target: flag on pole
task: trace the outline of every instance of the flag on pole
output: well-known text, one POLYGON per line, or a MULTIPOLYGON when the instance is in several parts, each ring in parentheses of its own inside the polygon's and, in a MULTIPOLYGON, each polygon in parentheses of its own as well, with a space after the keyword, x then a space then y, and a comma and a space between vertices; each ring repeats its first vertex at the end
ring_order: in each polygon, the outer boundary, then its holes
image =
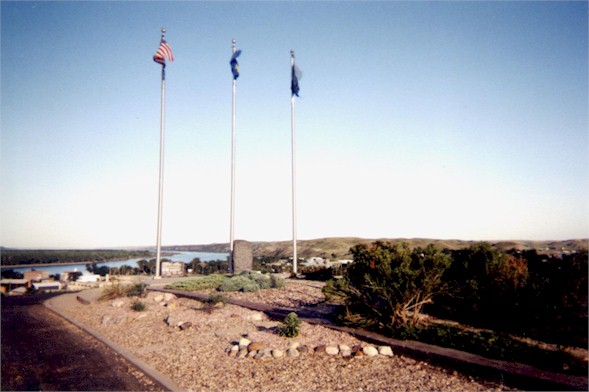
POLYGON ((299 88, 299 81, 302 77, 302 73, 298 67, 293 62, 291 73, 291 89, 292 95, 296 95, 298 98, 299 88))
POLYGON ((241 54, 241 50, 237 50, 233 55, 230 62, 231 70, 234 79, 237 79, 239 76, 239 65, 237 61, 237 57, 241 54))
POLYGON ((171 47, 167 44, 166 40, 162 37, 160 45, 156 53, 153 57, 154 61, 160 64, 164 67, 166 66, 165 60, 166 58, 170 61, 174 61, 173 53, 172 52, 171 47))

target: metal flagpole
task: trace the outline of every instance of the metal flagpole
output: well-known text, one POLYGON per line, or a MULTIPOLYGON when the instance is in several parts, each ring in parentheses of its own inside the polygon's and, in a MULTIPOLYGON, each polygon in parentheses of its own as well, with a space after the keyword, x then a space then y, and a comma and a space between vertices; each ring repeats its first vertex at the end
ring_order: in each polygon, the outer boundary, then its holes
MULTIPOLYGON (((296 199, 296 154, 295 131, 295 101, 294 94, 291 94, 291 132, 292 166, 292 226, 293 248, 293 273, 297 275, 297 234, 296 199)), ((291 50, 291 69, 293 73, 294 71, 295 57, 294 50, 291 50)))
MULTIPOLYGON (((165 118, 165 65, 162 63, 161 92, 161 116, 160 139, 160 149, 159 172, 159 181, 158 204, 157 232, 156 263, 156 272, 155 279, 160 279, 161 277, 160 265, 161 261, 161 243, 162 221, 163 190, 164 159, 164 140, 165 118)), ((164 39, 166 30, 162 27, 161 31, 162 35, 162 40, 164 39)))
MULTIPOLYGON (((232 83, 232 139, 231 162, 231 196, 230 219, 230 261, 229 265, 230 273, 234 273, 235 270, 233 253, 234 249, 234 234, 235 212, 235 162, 236 140, 236 78, 233 76, 232 83)), ((232 39, 232 54, 234 55, 236 51, 236 40, 232 39)))

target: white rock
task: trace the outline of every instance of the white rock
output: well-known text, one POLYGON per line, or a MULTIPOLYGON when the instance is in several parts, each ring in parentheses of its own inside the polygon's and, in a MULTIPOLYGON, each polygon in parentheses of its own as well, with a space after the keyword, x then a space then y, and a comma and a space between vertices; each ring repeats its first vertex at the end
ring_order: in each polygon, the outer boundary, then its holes
POLYGON ((338 345, 340 352, 343 351, 351 351, 351 348, 347 345, 344 344, 340 344, 338 345))
POLYGON ((393 356, 393 352, 390 346, 380 346, 378 349, 379 354, 384 356, 391 357, 393 356))
POLYGON ((348 357, 352 356, 352 353, 351 349, 345 350, 341 350, 340 348, 340 355, 343 357, 348 357))
POLYGON ((160 294, 156 296, 155 295, 154 300, 155 302, 159 302, 163 301, 164 297, 164 296, 160 294))
POLYGON ((284 352, 280 349, 276 349, 272 350, 272 356, 275 358, 280 358, 284 356, 284 352))
POLYGON ((371 346, 367 346, 362 349, 362 351, 363 353, 368 356, 371 357, 378 355, 378 351, 375 347, 371 346))
POLYGON ((176 298, 177 298, 174 294, 170 293, 164 293, 163 296, 163 300, 167 302, 168 301, 170 301, 176 298))
POLYGON ((262 321, 263 319, 263 314, 260 312, 254 312, 247 317, 247 318, 252 321, 262 321))
POLYGON ((245 358, 248 354, 247 348, 241 348, 238 353, 237 357, 240 358, 245 358))
POLYGON ((290 348, 288 349, 287 350, 287 355, 290 357, 299 357, 300 355, 300 353, 298 349, 296 348, 290 348))
POLYGON ((335 355, 339 354, 339 350, 338 346, 331 345, 327 345, 329 346, 326 346, 325 351, 328 355, 335 355))
POLYGON ((299 345, 300 347, 300 342, 298 342, 294 341, 296 342, 291 342, 289 346, 290 349, 298 349, 299 345))
POLYGON ((238 343, 239 346, 242 347, 247 347, 252 342, 249 339, 245 338, 241 338, 238 343))
POLYGON ((111 305, 114 307, 119 308, 123 307, 125 302, 123 301, 125 300, 114 300, 111 305))

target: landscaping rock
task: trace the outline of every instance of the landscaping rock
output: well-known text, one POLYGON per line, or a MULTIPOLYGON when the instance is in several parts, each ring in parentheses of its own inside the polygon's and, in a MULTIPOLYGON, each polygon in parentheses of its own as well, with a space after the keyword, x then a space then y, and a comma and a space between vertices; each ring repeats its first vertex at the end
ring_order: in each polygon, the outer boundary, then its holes
POLYGON ((256 342, 252 342, 247 346, 248 352, 253 351, 259 351, 263 349, 264 348, 262 343, 256 342))
POLYGON ((250 345, 251 341, 249 339, 245 338, 241 338, 238 343, 239 346, 242 347, 246 347, 246 348, 250 345))
POLYGON ((390 346, 380 346, 378 349, 379 354, 384 356, 391 357, 394 355, 392 350, 390 346))
POLYGON ((156 302, 162 302, 164 298, 165 297, 161 294, 160 294, 156 296, 155 295, 154 300, 156 302))
POLYGON ((299 351, 297 348, 289 348, 286 353, 287 353, 288 356, 291 357, 295 358, 300 356, 300 352, 299 351))
POLYGON ((171 301, 172 300, 177 298, 176 295, 175 295, 171 293, 164 293, 163 296, 163 300, 167 302, 171 301))
POLYGON ((185 322, 182 322, 178 325, 181 330, 185 330, 190 328, 192 325, 193 324, 189 321, 185 322))
POLYGON ((327 347, 326 345, 325 352, 329 355, 338 355, 340 351, 338 347, 339 346, 329 345, 327 347))
POLYGON ((375 347, 371 346, 367 346, 362 349, 362 352, 366 355, 370 357, 374 357, 374 356, 378 355, 378 351, 375 347))
POLYGON ((272 350, 272 357, 276 358, 280 358, 284 356, 284 352, 280 349, 276 349, 272 350))
POLYGON ((120 299, 119 300, 115 300, 110 304, 114 307, 118 308, 122 308, 124 306, 125 302, 124 300, 120 299))

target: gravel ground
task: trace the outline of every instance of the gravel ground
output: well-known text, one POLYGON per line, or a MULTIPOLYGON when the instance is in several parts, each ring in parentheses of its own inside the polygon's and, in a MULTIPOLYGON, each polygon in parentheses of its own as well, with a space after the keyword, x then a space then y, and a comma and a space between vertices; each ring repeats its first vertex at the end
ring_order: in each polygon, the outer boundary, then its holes
MULTIPOLYGON (((225 350, 232 343, 245 336, 253 342, 261 342, 265 347, 286 350, 293 341, 312 347, 324 344, 368 345, 348 334, 303 322, 299 336, 291 339, 280 337, 274 329, 279 323, 258 312, 232 305, 210 307, 198 301, 178 297, 167 301, 160 300, 161 293, 151 292, 141 301, 147 305, 145 311, 137 312, 130 309, 133 299, 127 298, 93 303, 89 305, 77 304, 66 311, 69 316, 97 331, 109 339, 123 346, 188 391, 408 391, 469 391, 500 390, 506 387, 485 382, 445 369, 398 355, 391 357, 355 357, 348 359, 337 356, 302 354, 297 358, 288 357, 265 359, 240 358, 230 357, 225 350), (165 320, 169 315, 175 322, 190 322, 193 326, 184 330, 167 324, 165 320)), ((320 303, 324 300, 320 290, 320 284, 288 281, 285 288, 265 290, 255 293, 226 293, 226 295, 250 301, 285 307, 295 307, 320 303)))

